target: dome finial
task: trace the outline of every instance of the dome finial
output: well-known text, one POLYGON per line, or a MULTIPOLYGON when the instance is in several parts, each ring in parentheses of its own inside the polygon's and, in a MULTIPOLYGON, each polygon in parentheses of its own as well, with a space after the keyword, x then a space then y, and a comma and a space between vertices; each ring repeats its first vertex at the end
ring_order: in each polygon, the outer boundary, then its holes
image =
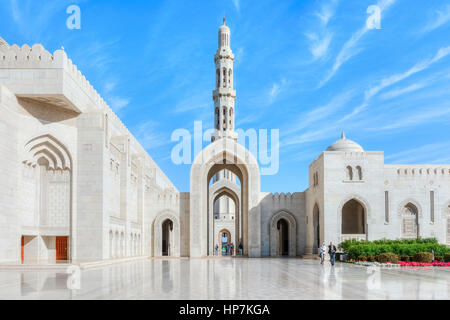
POLYGON ((341 139, 344 140, 346 139, 345 132, 343 131, 341 135, 341 139))
POLYGON ((223 25, 225 25, 226 19, 224 15, 223 20, 223 25))

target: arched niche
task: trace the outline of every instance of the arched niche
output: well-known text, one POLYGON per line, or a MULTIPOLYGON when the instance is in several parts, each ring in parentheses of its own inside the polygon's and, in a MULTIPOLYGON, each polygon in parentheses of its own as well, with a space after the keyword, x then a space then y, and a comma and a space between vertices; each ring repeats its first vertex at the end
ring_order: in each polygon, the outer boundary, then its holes
POLYGON ((153 225, 153 252, 155 257, 163 257, 163 228, 163 224, 168 223, 168 222, 172 224, 170 232, 171 232, 171 241, 170 256, 176 257, 180 257, 180 223, 178 218, 174 212, 170 211, 164 211, 159 213, 155 219, 153 225))
POLYGON ((290 212, 284 210, 274 213, 271 218, 269 226, 270 248, 270 256, 277 256, 281 255, 279 251, 280 247, 280 226, 279 222, 282 220, 286 222, 288 226, 288 255, 292 257, 292 256, 296 256, 297 232, 297 225, 296 221, 294 217, 290 212))

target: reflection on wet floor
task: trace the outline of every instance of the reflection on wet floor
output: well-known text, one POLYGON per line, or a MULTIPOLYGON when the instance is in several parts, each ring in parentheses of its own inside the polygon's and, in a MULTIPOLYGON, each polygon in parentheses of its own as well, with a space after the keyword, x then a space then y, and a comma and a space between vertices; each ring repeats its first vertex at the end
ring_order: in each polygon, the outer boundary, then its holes
POLYGON ((80 273, 80 288, 74 290, 68 289, 69 275, 52 270, 32 271, 0 271, 0 299, 254 299, 258 300, 277 299, 450 299, 450 268, 409 269, 390 269, 370 268, 346 264, 329 265, 321 266, 316 260, 286 259, 265 259, 169 259, 141 260, 84 270, 80 273))

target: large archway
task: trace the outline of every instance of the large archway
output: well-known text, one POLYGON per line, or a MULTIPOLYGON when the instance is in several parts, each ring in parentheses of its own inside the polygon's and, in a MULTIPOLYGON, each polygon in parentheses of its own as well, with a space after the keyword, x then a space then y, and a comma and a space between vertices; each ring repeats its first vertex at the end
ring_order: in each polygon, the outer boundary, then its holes
POLYGON ((153 226, 153 255, 156 257, 170 256, 175 257, 180 257, 180 225, 179 220, 175 213, 171 211, 163 211, 156 217, 153 226))
MULTIPOLYGON (((232 215, 226 219, 221 219, 224 217, 216 216, 214 211, 213 228, 214 234, 218 234, 219 230, 226 229, 230 231, 230 244, 232 243, 235 248, 239 248, 239 244, 243 242, 243 228, 241 211, 242 213, 241 202, 241 190, 238 185, 227 180, 219 180, 210 186, 209 193, 209 215, 213 212, 215 203, 223 197, 229 198, 234 205, 234 211, 232 215)), ((215 237, 213 247, 215 248, 217 244, 220 248, 221 244, 215 237)), ((235 252, 239 252, 237 249, 235 252)))
POLYGON ((241 182, 241 199, 242 237, 244 255, 248 255, 252 257, 257 257, 261 256, 260 233, 260 213, 259 200, 260 184, 259 167, 254 157, 241 145, 232 139, 222 138, 209 145, 198 154, 191 168, 190 195, 190 253, 191 257, 200 257, 214 254, 213 249, 214 238, 213 229, 213 214, 210 209, 209 202, 209 182, 213 175, 222 170, 228 170, 237 176, 241 182))
POLYGON ((284 255, 289 256, 296 256, 296 243, 297 235, 296 237, 297 228, 296 221, 293 215, 286 211, 280 211, 273 214, 271 219, 269 228, 270 246, 270 256, 280 256, 284 255))
POLYGON ((347 239, 349 237, 361 239, 366 239, 367 231, 367 214, 366 210, 364 206, 361 202, 356 199, 351 199, 344 204, 341 211, 341 233, 346 236, 347 239))

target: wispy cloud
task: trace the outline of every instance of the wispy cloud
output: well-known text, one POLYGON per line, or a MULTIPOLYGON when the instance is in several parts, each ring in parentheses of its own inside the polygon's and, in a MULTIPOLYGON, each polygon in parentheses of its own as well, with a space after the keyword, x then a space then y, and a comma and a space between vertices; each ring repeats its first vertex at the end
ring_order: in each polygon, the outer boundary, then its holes
POLYGON ((13 19, 15 22, 20 24, 21 23, 21 19, 20 12, 17 2, 17 0, 11 0, 9 1, 10 3, 11 11, 13 19))
POLYGON ((390 163, 399 164, 403 163, 407 164, 420 163, 439 163, 443 159, 448 161, 450 157, 450 142, 440 142, 425 145, 411 149, 388 155, 384 158, 390 163))
POLYGON ((448 117, 450 114, 450 104, 447 103, 436 108, 432 109, 428 108, 419 110, 414 113, 414 114, 399 118, 398 120, 386 125, 371 129, 378 131, 383 130, 383 131, 403 128, 410 127, 416 127, 420 125, 425 123, 429 124, 436 120, 441 121, 448 121, 448 117))
POLYGON ((416 91, 425 87, 427 83, 422 82, 421 83, 417 83, 401 88, 394 89, 388 92, 381 95, 380 94, 380 99, 385 100, 387 100, 395 98, 402 95, 416 91))
POLYGON ((436 11, 429 23, 424 27, 423 32, 426 33, 434 30, 444 25, 448 22, 450 21, 450 4, 446 4, 446 5, 441 8, 441 9, 436 11))
POLYGON ((117 112, 129 105, 130 101, 130 99, 118 96, 115 92, 116 90, 117 92, 117 81, 115 80, 109 80, 104 84, 103 93, 104 97, 113 111, 117 112))
POLYGON ((323 32, 325 33, 321 36, 320 36, 316 33, 305 33, 310 42, 310 44, 309 49, 315 61, 316 60, 317 60, 324 57, 327 53, 333 36, 331 32, 323 32))
POLYGON ((286 83, 286 79, 283 78, 280 82, 274 82, 268 94, 269 98, 269 103, 272 104, 283 90, 287 82, 286 83))
POLYGON ((240 0, 232 0, 235 7, 238 12, 240 12, 240 0))
POLYGON ((210 111, 209 115, 213 115, 213 104, 209 95, 205 92, 196 94, 183 98, 172 110, 173 113, 179 114, 196 112, 205 111, 210 111))
POLYGON ((327 119, 328 118, 346 105, 354 95, 354 90, 350 90, 339 94, 331 99, 331 101, 324 105, 318 107, 306 113, 301 115, 292 128, 283 132, 282 135, 285 136, 294 134, 317 123, 321 120, 327 119))
POLYGON ((444 58, 450 54, 450 46, 439 49, 435 56, 429 59, 424 60, 416 64, 411 68, 405 72, 396 74, 383 79, 376 85, 365 91, 365 94, 363 103, 357 107, 349 114, 344 117, 341 121, 346 120, 358 114, 368 107, 371 99, 384 89, 393 85, 410 77, 415 74, 427 69, 432 65, 437 62, 444 58))
POLYGON ((170 144, 170 136, 165 134, 161 132, 159 125, 156 121, 149 120, 139 124, 133 128, 131 130, 136 138, 139 142, 147 151, 166 145, 170 144))
POLYGON ((313 32, 306 32, 305 35, 309 41, 309 49, 314 59, 317 60, 325 57, 328 52, 329 48, 331 42, 333 37, 333 33, 329 30, 328 25, 330 19, 334 16, 335 12, 335 8, 338 1, 337 0, 333 0, 327 3, 323 3, 319 11, 315 13, 319 23, 315 27, 313 32))
MULTIPOLYGON (((344 64, 354 56, 358 54, 362 49, 357 46, 362 37, 369 31, 365 20, 364 26, 352 35, 350 39, 345 43, 339 52, 332 67, 330 71, 323 81, 320 82, 319 87, 323 86, 336 74, 343 64, 344 64)), ((391 6, 397 1, 395 0, 379 0, 377 4, 381 10, 381 15, 391 6)))

